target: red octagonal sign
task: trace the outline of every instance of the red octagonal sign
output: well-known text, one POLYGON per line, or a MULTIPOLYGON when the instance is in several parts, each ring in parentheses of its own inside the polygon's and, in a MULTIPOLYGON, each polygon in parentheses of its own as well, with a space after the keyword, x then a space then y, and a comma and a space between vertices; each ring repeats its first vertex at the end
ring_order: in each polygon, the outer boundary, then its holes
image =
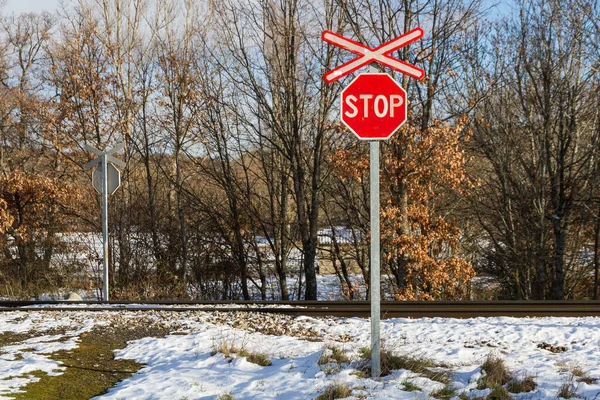
POLYGON ((406 120, 407 111, 406 92, 398 83, 387 74, 383 73, 363 73, 353 80, 341 93, 341 121, 361 140, 379 140, 388 139, 406 120))

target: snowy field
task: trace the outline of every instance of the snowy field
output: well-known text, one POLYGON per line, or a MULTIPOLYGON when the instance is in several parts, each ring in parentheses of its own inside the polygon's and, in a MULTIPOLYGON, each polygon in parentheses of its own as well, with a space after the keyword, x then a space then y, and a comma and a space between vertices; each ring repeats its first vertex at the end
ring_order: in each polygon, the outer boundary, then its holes
MULTIPOLYGON (((360 373, 366 362, 361 357, 361 349, 369 346, 370 321, 357 318, 316 319, 307 317, 251 316, 233 313, 216 316, 200 310, 185 314, 166 311, 153 312, 149 318, 172 328, 167 336, 160 338, 149 337, 129 342, 125 348, 115 352, 117 358, 132 359, 145 365, 136 373, 119 383, 97 399, 315 399, 333 385, 340 385, 350 389, 348 399, 419 399, 442 398, 467 399, 486 398, 492 389, 477 389, 483 374, 481 366, 490 355, 503 359, 514 379, 532 377, 536 385, 534 391, 510 395, 516 399, 558 399, 559 389, 567 387, 575 399, 600 399, 600 384, 594 380, 600 377, 600 318, 558 318, 394 319, 382 321, 383 347, 395 355, 426 360, 436 366, 427 369, 431 372, 443 372, 448 379, 444 384, 434 379, 433 375, 404 369, 393 370, 389 375, 373 381, 360 373), (241 355, 242 351, 266 355, 272 365, 261 366, 249 361, 249 356, 241 355), (337 363, 326 359, 335 347, 347 360, 337 363), (266 334, 272 324, 271 332, 285 328, 289 333, 284 335, 266 334), (223 347, 239 349, 229 354, 220 351, 223 347), (439 393, 453 393, 448 398, 439 393)), ((38 380, 35 371, 57 375, 63 373, 66 367, 51 357, 54 352, 76 348, 84 333, 109 325, 117 317, 131 325, 140 319, 140 312, 115 311, 108 312, 68 311, 36 312, 15 311, 0 313, 0 335, 13 334, 31 336, 0 348, 0 398, 11 398, 10 394, 24 389, 27 383, 38 380)))

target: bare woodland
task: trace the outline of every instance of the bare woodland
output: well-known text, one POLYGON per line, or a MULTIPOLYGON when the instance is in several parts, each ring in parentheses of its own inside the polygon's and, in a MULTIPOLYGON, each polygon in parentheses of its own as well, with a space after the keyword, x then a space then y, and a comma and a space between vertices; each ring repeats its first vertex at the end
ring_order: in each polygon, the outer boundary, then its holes
POLYGON ((63 2, 56 14, 1 15, 0 30, 0 297, 31 297, 65 288, 98 288, 100 257, 91 241, 101 230, 100 201, 83 166, 95 156, 84 150, 86 144, 102 149, 124 142, 122 186, 109 200, 111 289, 116 299, 187 298, 209 299, 290 298, 317 299, 317 267, 326 260, 339 279, 347 299, 364 299, 368 292, 353 276, 369 277, 369 206, 368 143, 357 140, 339 121, 339 93, 352 77, 327 85, 322 75, 353 56, 320 40, 326 28, 374 47, 420 25, 427 35, 394 55, 427 71, 422 82, 396 74, 409 97, 409 121, 381 148, 382 270, 388 297, 402 300, 475 299, 597 299, 599 290, 600 204, 600 4, 594 0, 521 0, 498 6, 478 0, 76 0, 63 2), (477 286, 477 275, 497 284, 495 290, 477 286), (301 275, 302 287, 290 287, 286 278, 301 275), (319 242, 319 230, 333 232, 327 244, 319 242), (351 240, 338 240, 341 229, 351 240))

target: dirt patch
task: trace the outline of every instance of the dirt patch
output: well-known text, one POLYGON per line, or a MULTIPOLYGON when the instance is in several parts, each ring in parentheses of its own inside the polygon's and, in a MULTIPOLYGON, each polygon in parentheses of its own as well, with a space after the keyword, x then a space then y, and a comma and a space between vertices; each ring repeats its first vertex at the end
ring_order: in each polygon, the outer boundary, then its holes
POLYGON ((215 312, 210 314, 206 315, 205 320, 210 323, 230 326, 234 328, 247 330, 252 333, 257 332, 268 335, 283 336, 291 336, 308 340, 322 341, 322 336, 311 327, 298 322, 295 317, 281 314, 276 314, 249 312, 215 312))
POLYGON ((553 353, 561 353, 567 351, 567 347, 565 346, 554 346, 545 342, 543 342, 539 344, 538 343, 537 348, 538 348, 549 351, 553 353))

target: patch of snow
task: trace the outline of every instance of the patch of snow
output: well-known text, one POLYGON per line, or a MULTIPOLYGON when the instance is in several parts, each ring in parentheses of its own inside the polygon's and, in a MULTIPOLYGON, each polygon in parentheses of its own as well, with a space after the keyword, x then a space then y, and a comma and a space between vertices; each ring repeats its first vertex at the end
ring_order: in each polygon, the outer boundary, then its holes
MULTIPOLYGON (((169 336, 161 339, 147 338, 133 342, 125 349, 117 353, 117 357, 133 359, 148 366, 97 399, 154 399, 183 398, 194 399, 213 398, 229 392, 235 399, 308 399, 318 396, 331 383, 343 383, 353 389, 354 396, 363 396, 368 399, 427 399, 433 391, 441 389, 444 385, 409 371, 401 370, 379 380, 360 378, 354 374, 354 364, 345 365, 338 373, 327 375, 317 362, 327 344, 335 344, 356 360, 359 348, 369 346, 370 325, 368 320, 356 318, 340 319, 319 319, 304 317, 303 320, 328 337, 350 337, 353 341, 342 343, 317 343, 289 337, 270 336, 206 324, 201 327, 201 331, 187 336, 169 336), (259 367, 241 358, 228 359, 214 351, 222 340, 248 351, 268 354, 272 358, 273 366, 259 367), (421 392, 403 391, 405 381, 422 388, 421 392)), ((600 318, 478 318, 472 319, 425 318, 421 319, 395 319, 382 321, 383 346, 397 354, 428 359, 451 366, 453 386, 459 394, 464 391, 473 395, 486 395, 490 390, 476 390, 478 380, 481 376, 481 366, 490 353, 502 358, 516 377, 533 376, 538 387, 534 392, 520 395, 515 398, 540 399, 556 399, 560 385, 572 381, 572 369, 578 367, 591 377, 600 377, 600 318), (566 353, 554 354, 536 347, 541 341, 568 346, 566 353)), ((574 383, 580 398, 600 397, 600 384, 574 383)))

